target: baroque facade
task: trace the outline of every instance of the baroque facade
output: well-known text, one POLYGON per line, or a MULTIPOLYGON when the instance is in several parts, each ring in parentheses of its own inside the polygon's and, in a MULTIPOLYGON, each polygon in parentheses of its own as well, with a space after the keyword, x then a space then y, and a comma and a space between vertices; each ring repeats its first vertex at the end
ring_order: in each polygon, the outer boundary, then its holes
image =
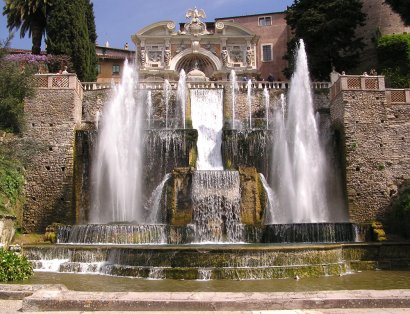
POLYGON ((190 20, 179 27, 172 21, 162 21, 147 26, 131 37, 137 47, 136 52, 142 78, 151 79, 161 78, 176 79, 183 68, 190 78, 190 73, 197 75, 202 71, 207 79, 216 80, 226 80, 233 69, 241 75, 254 77, 258 74, 255 56, 258 37, 256 33, 237 23, 220 21, 208 23, 202 21, 206 16, 204 11, 196 9, 186 11, 186 17, 190 20))

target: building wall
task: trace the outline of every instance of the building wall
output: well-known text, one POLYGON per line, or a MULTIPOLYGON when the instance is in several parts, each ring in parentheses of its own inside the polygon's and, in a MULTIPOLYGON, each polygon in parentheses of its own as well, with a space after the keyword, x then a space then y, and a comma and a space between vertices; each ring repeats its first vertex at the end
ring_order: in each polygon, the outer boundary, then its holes
POLYGON ((267 79, 270 73, 274 76, 275 80, 285 80, 285 76, 283 74, 283 70, 287 67, 287 63, 283 58, 287 51, 287 46, 289 30, 285 19, 285 13, 270 13, 258 15, 216 19, 222 21, 226 20, 241 24, 257 34, 259 38, 257 45, 256 59, 257 61, 257 68, 261 73, 262 78, 267 79), (273 56, 273 60, 270 62, 262 62, 262 44, 272 44, 273 56), (269 26, 259 26, 259 17, 270 16, 273 24, 269 26))
POLYGON ((410 103, 391 103, 388 98, 389 91, 385 91, 384 87, 377 90, 343 90, 333 98, 330 109, 333 126, 340 133, 340 142, 344 158, 344 170, 345 184, 350 220, 357 223, 367 223, 377 220, 386 220, 392 198, 396 195, 401 184, 410 178, 410 142, 406 134, 410 134, 410 103))
POLYGON ((27 100, 25 107, 26 126, 23 137, 34 144, 35 149, 32 153, 31 161, 25 172, 26 183, 25 188, 26 200, 23 217, 23 226, 26 232, 37 232, 44 231, 45 227, 54 222, 74 223, 73 200, 73 166, 74 130, 81 121, 81 108, 82 102, 81 95, 74 89, 65 88, 65 89, 53 88, 55 89, 38 89, 35 96, 27 100))

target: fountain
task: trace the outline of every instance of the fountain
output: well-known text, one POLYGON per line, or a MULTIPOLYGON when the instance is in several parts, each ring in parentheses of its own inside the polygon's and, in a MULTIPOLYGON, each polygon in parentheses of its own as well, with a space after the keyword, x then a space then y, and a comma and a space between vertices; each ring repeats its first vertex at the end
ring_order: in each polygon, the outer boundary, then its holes
POLYGON ((341 213, 345 208, 329 207, 326 187, 337 177, 327 178, 325 151, 322 146, 314 113, 304 45, 300 42, 296 71, 292 79, 287 106, 283 93, 271 118, 270 95, 267 89, 261 90, 266 120, 266 129, 252 128, 252 112, 257 106, 256 98, 257 86, 252 91, 252 81, 247 81, 246 110, 243 118, 249 122, 249 129, 236 131, 236 73, 231 71, 232 113, 232 126, 224 129, 224 112, 229 111, 230 104, 224 108, 224 86, 186 89, 184 71, 181 72, 177 90, 166 79, 162 92, 163 102, 158 104, 150 92, 147 97, 140 97, 141 90, 136 89, 137 77, 131 66, 125 65, 122 82, 105 108, 94 160, 92 183, 96 186, 89 215, 91 224, 60 227, 58 234, 58 245, 53 249, 33 249, 27 254, 41 268, 42 259, 57 259, 61 261, 60 271, 91 270, 100 273, 122 276, 134 276, 154 279, 167 278, 190 279, 248 279, 281 278, 309 272, 339 274, 348 268, 341 247, 320 247, 315 252, 321 257, 311 266, 313 252, 307 247, 286 249, 280 246, 264 246, 259 243, 296 242, 349 242, 356 238, 356 230, 341 213), (153 112, 165 118, 165 128, 153 128, 143 131, 144 105, 148 106, 148 122, 153 112), (176 91, 177 107, 181 109, 183 129, 170 128, 169 110, 176 91), (192 130, 185 124, 185 118, 192 120, 192 130))

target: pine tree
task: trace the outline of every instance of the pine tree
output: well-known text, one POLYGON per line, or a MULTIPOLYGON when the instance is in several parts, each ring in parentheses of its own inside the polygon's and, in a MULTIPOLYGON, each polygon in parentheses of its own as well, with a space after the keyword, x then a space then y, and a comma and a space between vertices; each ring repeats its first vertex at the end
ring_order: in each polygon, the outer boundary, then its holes
POLYGON ((96 66, 97 60, 95 50, 95 43, 96 37, 94 17, 92 5, 89 0, 74 0, 70 1, 62 0, 55 0, 47 21, 47 52, 56 55, 65 54, 70 56, 75 71, 80 80, 85 81, 95 81, 96 77, 96 66))

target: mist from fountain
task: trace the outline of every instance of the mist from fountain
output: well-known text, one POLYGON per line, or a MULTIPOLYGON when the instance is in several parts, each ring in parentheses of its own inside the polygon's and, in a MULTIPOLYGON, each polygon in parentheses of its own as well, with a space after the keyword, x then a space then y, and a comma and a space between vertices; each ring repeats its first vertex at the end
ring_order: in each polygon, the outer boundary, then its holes
POLYGON ((110 101, 105 105, 98 137, 96 152, 92 170, 92 203, 89 218, 90 223, 133 222, 140 222, 144 220, 141 204, 141 200, 142 156, 143 121, 145 113, 142 104, 136 92, 136 87, 138 80, 136 69, 126 61, 124 67, 121 83, 115 87, 110 101))
POLYGON ((177 89, 177 105, 180 110, 182 124, 182 128, 185 129, 186 127, 186 116, 185 112, 186 106, 186 74, 183 68, 180 72, 180 74, 177 89))
POLYGON ((280 217, 274 217, 274 223, 311 223, 335 221, 333 212, 340 209, 328 208, 326 189, 326 156, 323 148, 320 144, 318 126, 315 119, 307 59, 304 42, 300 40, 296 60, 296 67, 290 83, 287 112, 282 108, 276 111, 275 120, 275 136, 273 152, 273 162, 274 166, 272 180, 273 188, 278 198, 278 202, 281 213, 280 217))

